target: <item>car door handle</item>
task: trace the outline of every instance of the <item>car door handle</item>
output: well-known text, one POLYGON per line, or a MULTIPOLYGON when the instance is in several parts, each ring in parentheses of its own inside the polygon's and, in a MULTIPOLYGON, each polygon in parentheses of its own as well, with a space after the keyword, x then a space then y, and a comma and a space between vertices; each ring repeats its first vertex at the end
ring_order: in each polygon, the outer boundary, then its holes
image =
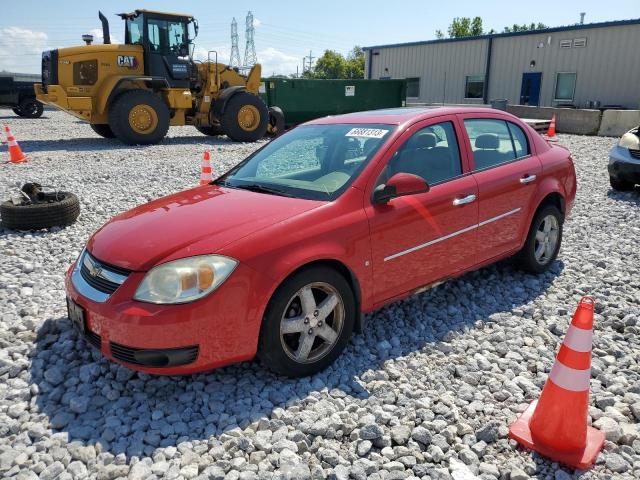
POLYGON ((537 177, 536 175, 528 175, 524 177, 523 176, 520 180, 520 183, 525 184, 535 181, 537 177))
POLYGON ((453 200, 453 204, 454 206, 458 206, 470 203, 476 200, 476 195, 472 194, 461 198, 457 198, 453 200))

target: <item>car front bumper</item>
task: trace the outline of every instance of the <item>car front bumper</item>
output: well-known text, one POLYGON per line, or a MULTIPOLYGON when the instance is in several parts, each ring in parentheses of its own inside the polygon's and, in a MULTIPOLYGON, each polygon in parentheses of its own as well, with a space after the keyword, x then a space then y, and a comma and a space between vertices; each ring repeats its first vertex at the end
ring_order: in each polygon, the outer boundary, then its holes
POLYGON ((632 155, 628 148, 622 147, 617 145, 611 149, 608 170, 610 176, 618 180, 636 183, 640 183, 640 158, 637 158, 632 155))
POLYGON ((170 375, 179 375, 208 370, 253 358, 256 352, 261 320, 269 295, 267 278, 241 263, 229 278, 215 291, 206 297, 190 303, 173 305, 158 305, 132 300, 136 290, 146 272, 132 272, 120 287, 104 301, 93 301, 78 290, 86 291, 86 285, 77 288, 72 278, 76 269, 75 262, 67 274, 65 283, 68 298, 80 307, 84 313, 84 336, 88 343, 99 349, 104 356, 129 368, 153 374, 170 375), (167 366, 158 367, 158 360, 168 359, 167 366))
POLYGON ((47 85, 46 93, 42 84, 36 83, 34 87, 36 98, 39 102, 61 109, 83 120, 90 121, 92 118, 93 104, 92 97, 86 96, 69 96, 62 85, 47 85))

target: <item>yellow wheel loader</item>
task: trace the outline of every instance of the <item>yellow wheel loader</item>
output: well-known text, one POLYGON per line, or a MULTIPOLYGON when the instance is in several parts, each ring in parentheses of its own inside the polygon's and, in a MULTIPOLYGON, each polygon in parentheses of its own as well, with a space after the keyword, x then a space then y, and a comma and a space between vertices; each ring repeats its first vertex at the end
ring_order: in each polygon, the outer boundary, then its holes
POLYGON ((218 62, 216 51, 209 51, 207 61, 193 60, 194 41, 198 31, 197 20, 189 15, 143 10, 118 15, 125 21, 125 44, 111 44, 108 21, 100 11, 99 16, 102 23, 104 44, 93 44, 91 35, 82 36, 87 45, 45 51, 42 55, 42 82, 34 86, 38 101, 56 107, 90 123, 96 133, 107 138, 117 138, 127 144, 156 144, 164 138, 170 125, 192 125, 199 131, 207 135, 226 135, 234 141, 256 141, 267 134, 277 135, 283 124, 282 111, 276 107, 269 109, 259 95, 261 67, 255 64, 245 75, 240 70, 218 62))

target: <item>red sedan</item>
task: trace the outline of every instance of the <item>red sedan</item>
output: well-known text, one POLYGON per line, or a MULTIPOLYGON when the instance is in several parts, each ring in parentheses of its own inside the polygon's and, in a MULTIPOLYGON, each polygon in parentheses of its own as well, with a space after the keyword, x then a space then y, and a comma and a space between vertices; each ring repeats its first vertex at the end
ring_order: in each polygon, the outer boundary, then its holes
POLYGON ((550 145, 519 119, 507 113, 480 108, 407 108, 350 114, 311 121, 270 142, 214 182, 147 203, 112 219, 92 236, 76 263, 69 270, 66 283, 70 319, 105 356, 129 367, 155 374, 183 374, 210 369, 259 356, 269 368, 289 376, 307 376, 330 365, 345 347, 353 331, 362 329, 362 314, 469 271, 513 255, 526 271, 541 273, 551 266, 560 248, 563 224, 572 206, 576 191, 575 169, 567 149, 550 145))

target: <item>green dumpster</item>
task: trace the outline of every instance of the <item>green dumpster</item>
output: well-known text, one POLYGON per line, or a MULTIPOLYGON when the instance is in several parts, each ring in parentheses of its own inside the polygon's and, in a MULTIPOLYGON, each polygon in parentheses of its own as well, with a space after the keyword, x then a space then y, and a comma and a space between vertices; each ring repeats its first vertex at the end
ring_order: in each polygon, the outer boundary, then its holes
POLYGON ((268 78, 263 80, 261 87, 261 95, 269 107, 276 106, 283 110, 287 127, 325 116, 361 111, 404 106, 406 97, 406 80, 323 80, 268 78))

